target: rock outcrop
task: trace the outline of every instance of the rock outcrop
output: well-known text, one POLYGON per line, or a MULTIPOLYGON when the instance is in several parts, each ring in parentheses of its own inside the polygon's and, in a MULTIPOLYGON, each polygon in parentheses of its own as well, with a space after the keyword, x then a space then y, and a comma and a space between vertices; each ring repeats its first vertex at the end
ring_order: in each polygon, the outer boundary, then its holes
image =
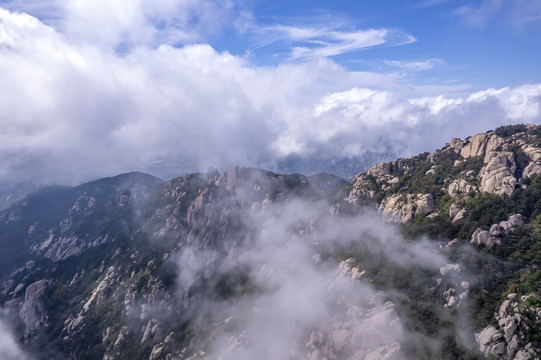
MULTIPOLYGON (((423 193, 421 189, 411 189, 411 185, 417 186, 421 182, 408 184, 408 180, 413 174, 417 165, 423 168, 423 175, 434 177, 434 181, 442 181, 442 190, 458 200, 474 190, 502 196, 509 196, 528 178, 536 174, 541 174, 541 150, 535 138, 537 129, 536 125, 526 125, 508 135, 503 131, 493 131, 477 134, 464 140, 456 138, 443 148, 431 154, 418 156, 375 165, 365 173, 355 177, 348 201, 353 202, 363 199, 377 200, 377 206, 385 219, 396 223, 410 221, 415 215, 415 209, 411 215, 414 204, 408 204, 410 199, 405 199, 407 195, 423 193), (453 161, 453 172, 449 166, 449 158, 453 161), (449 174, 443 178, 442 174, 449 174)), ((460 216, 454 224, 461 227, 460 216)))
POLYGON ((462 209, 462 207, 456 204, 452 204, 450 207, 449 214, 450 219, 453 226, 462 226, 464 222, 464 218, 466 214, 466 213, 465 209, 462 209))
POLYGON ((518 180, 515 178, 515 174, 517 167, 513 152, 494 152, 491 156, 488 162, 481 170, 478 176, 480 180, 480 190, 486 192, 498 195, 511 195, 515 188, 518 180))
POLYGON ((312 360, 335 359, 360 360, 391 360, 405 359, 400 352, 400 343, 404 330, 393 303, 388 302, 363 313, 360 308, 353 307, 348 310, 348 321, 332 323, 327 327, 312 331, 307 345, 309 352, 306 358, 312 360))
POLYGON ((528 360, 538 359, 541 354, 541 349, 534 348, 524 335, 528 329, 541 329, 541 308, 534 308, 528 304, 528 298, 534 295, 518 297, 515 293, 508 295, 507 299, 503 301, 496 316, 498 323, 498 327, 488 326, 475 335, 480 351, 487 357, 493 356, 497 359, 506 360, 528 360))
POLYGON ((519 214, 512 215, 505 221, 503 221, 498 224, 493 224, 488 231, 481 228, 476 229, 471 238, 470 243, 478 245, 484 245, 489 248, 491 248, 495 245, 502 245, 502 238, 514 230, 516 227, 524 224, 523 217, 519 214))
POLYGON ((25 338, 31 337, 33 335, 46 323, 47 319, 46 305, 47 299, 47 292, 49 285, 49 280, 40 280, 29 285, 26 289, 24 302, 20 310, 19 315, 25 326, 25 333, 24 331, 25 338))
POLYGON ((410 194, 405 197, 398 195, 386 199, 380 206, 378 211, 385 220, 394 223, 404 223, 411 220, 418 215, 428 215, 435 211, 435 207, 434 200, 431 194, 422 194, 412 195, 410 194))

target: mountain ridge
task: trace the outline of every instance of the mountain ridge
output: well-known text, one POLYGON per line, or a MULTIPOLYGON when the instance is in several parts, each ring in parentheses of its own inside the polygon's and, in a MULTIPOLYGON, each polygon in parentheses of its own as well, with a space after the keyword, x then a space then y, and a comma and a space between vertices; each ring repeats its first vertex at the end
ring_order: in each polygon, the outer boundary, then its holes
POLYGON ((23 350, 30 358, 93 359, 236 359, 289 357, 293 359, 347 359, 472 358, 533 359, 541 352, 538 334, 541 305, 539 262, 541 258, 541 170, 540 127, 533 124, 501 128, 463 140, 455 139, 438 151, 376 165, 350 183, 333 175, 279 174, 259 169, 235 167, 224 173, 211 169, 207 173, 189 174, 166 181, 141 173, 129 173, 72 187, 45 188, 0 212, 0 253, 2 260, 1 320, 10 325, 23 350), (381 221, 381 217, 398 224, 398 228, 381 221))

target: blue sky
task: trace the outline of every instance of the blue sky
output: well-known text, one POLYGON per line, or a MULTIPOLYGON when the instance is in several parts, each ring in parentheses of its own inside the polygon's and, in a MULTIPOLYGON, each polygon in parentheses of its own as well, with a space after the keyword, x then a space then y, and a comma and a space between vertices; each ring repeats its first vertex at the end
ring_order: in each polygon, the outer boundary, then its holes
MULTIPOLYGON (((495 87, 513 86, 540 81, 541 43, 541 0, 427 0, 405 1, 391 0, 369 1, 296 1, 224 0, 207 2, 213 6, 191 7, 187 20, 178 21, 183 15, 175 14, 168 18, 146 14, 148 18, 155 21, 156 28, 194 26, 196 30, 191 37, 167 42, 178 47, 197 42, 209 43, 214 49, 245 58, 257 65, 274 66, 278 64, 311 60, 317 56, 325 56, 352 71, 371 71, 378 72, 401 71, 406 81, 428 85, 467 84, 473 90, 495 87), (379 46, 361 42, 337 49, 334 53, 305 54, 309 56, 292 56, 292 48, 323 49, 322 41, 332 44, 346 44, 348 40, 333 38, 332 33, 340 33, 352 42, 355 36, 371 30, 384 30, 392 33, 379 46), (212 20, 204 19, 205 10, 209 13, 217 12, 212 20)), ((27 12, 54 26, 65 14, 60 1, 44 1, 0 0, 6 8, 27 12)), ((197 3, 186 0, 178 3, 197 3)))
MULTIPOLYGON (((394 68, 408 70, 407 63, 427 63, 426 70, 407 71, 412 80, 427 83, 441 83, 458 82, 470 84, 474 90, 489 87, 515 86, 520 84, 538 82, 541 74, 539 67, 541 58, 541 0, 485 1, 462 1, 458 0, 412 1, 380 0, 382 1, 278 1, 269 2, 255 1, 250 4, 255 28, 286 26, 299 29, 324 29, 349 33, 374 29, 386 29, 397 32, 397 41, 366 48, 349 49, 343 53, 332 56, 333 60, 351 70, 368 71, 382 71, 394 68), (407 42, 406 36, 414 38, 412 42, 407 42)), ((226 32, 210 38, 210 42, 216 49, 228 51, 241 56, 247 51, 251 51, 253 60, 258 64, 274 64, 291 60, 288 56, 291 46, 304 46, 318 48, 318 44, 309 44, 310 39, 297 42, 276 32, 267 36, 280 39, 266 46, 258 48, 259 35, 257 29, 252 29, 243 34, 226 32)))
POLYGON ((541 0, 302 1, 209 0, 0 0, 0 152, 0 181, 36 177, 76 181, 133 170, 138 170, 169 177, 214 166, 224 170, 236 164, 277 170, 281 160, 292 155, 316 163, 346 157, 377 159, 411 155, 440 148, 453 137, 464 137, 502 125, 520 123, 541 123, 541 0))

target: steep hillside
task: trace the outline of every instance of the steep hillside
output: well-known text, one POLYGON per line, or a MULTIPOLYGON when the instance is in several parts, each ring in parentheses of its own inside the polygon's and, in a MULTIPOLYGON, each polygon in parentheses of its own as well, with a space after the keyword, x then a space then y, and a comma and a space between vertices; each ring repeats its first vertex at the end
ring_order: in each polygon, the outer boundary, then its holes
POLYGON ((190 174, 164 182, 149 175, 138 173, 125 174, 73 187, 45 187, 0 212, 0 276, 2 280, 0 321, 1 355, 10 359, 276 359, 345 360, 422 359, 536 359, 541 353, 540 323, 541 311, 541 170, 540 127, 523 125, 501 128, 463 140, 456 139, 437 152, 377 165, 350 183, 333 175, 282 175, 258 169, 235 167, 225 173, 190 174))
POLYGON ((495 325, 484 329, 476 336, 482 352, 501 358, 527 358, 541 354, 541 241, 541 127, 533 125, 517 125, 503 127, 462 140, 457 138, 435 153, 424 153, 414 157, 377 165, 354 179, 350 202, 374 202, 379 213, 386 221, 402 224, 404 233, 411 237, 427 234, 436 239, 449 239, 448 247, 457 249, 454 256, 457 262, 468 263, 468 255, 462 250, 464 246, 469 245, 486 255, 467 265, 467 270, 477 275, 478 285, 470 290, 470 300, 477 315, 472 321, 478 327, 482 324, 491 322, 495 325))

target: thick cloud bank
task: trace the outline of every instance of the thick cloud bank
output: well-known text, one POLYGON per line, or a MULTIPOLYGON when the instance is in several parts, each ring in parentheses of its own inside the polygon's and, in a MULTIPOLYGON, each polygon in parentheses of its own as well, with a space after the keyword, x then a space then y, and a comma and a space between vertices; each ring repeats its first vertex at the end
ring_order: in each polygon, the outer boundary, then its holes
MULTIPOLYGON (((536 84, 477 92, 461 99, 438 96, 411 98, 396 73, 351 72, 325 58, 273 67, 259 67, 244 58, 218 52, 205 43, 175 47, 176 39, 198 39, 195 35, 183 32, 192 22, 185 18, 185 27, 179 30, 163 19, 168 9, 153 7, 155 14, 125 13, 118 19, 110 12, 104 20, 104 27, 90 31, 81 14, 100 17, 98 9, 90 8, 66 8, 69 14, 64 22, 47 25, 31 15, 0 9, 0 140, 0 178, 14 180, 34 176, 78 180, 132 170, 142 170, 166 177, 213 166, 223 168, 236 164, 276 169, 276 161, 289 155, 296 155, 319 160, 334 157, 363 156, 367 151, 395 155, 409 155, 441 147, 453 136, 463 137, 504 124, 522 122, 540 122, 541 85, 536 84), (162 19, 160 25, 153 24, 151 19, 162 19), (170 33, 157 33, 159 26, 170 33)), ((213 7, 209 14, 229 14, 228 9, 213 7)))

